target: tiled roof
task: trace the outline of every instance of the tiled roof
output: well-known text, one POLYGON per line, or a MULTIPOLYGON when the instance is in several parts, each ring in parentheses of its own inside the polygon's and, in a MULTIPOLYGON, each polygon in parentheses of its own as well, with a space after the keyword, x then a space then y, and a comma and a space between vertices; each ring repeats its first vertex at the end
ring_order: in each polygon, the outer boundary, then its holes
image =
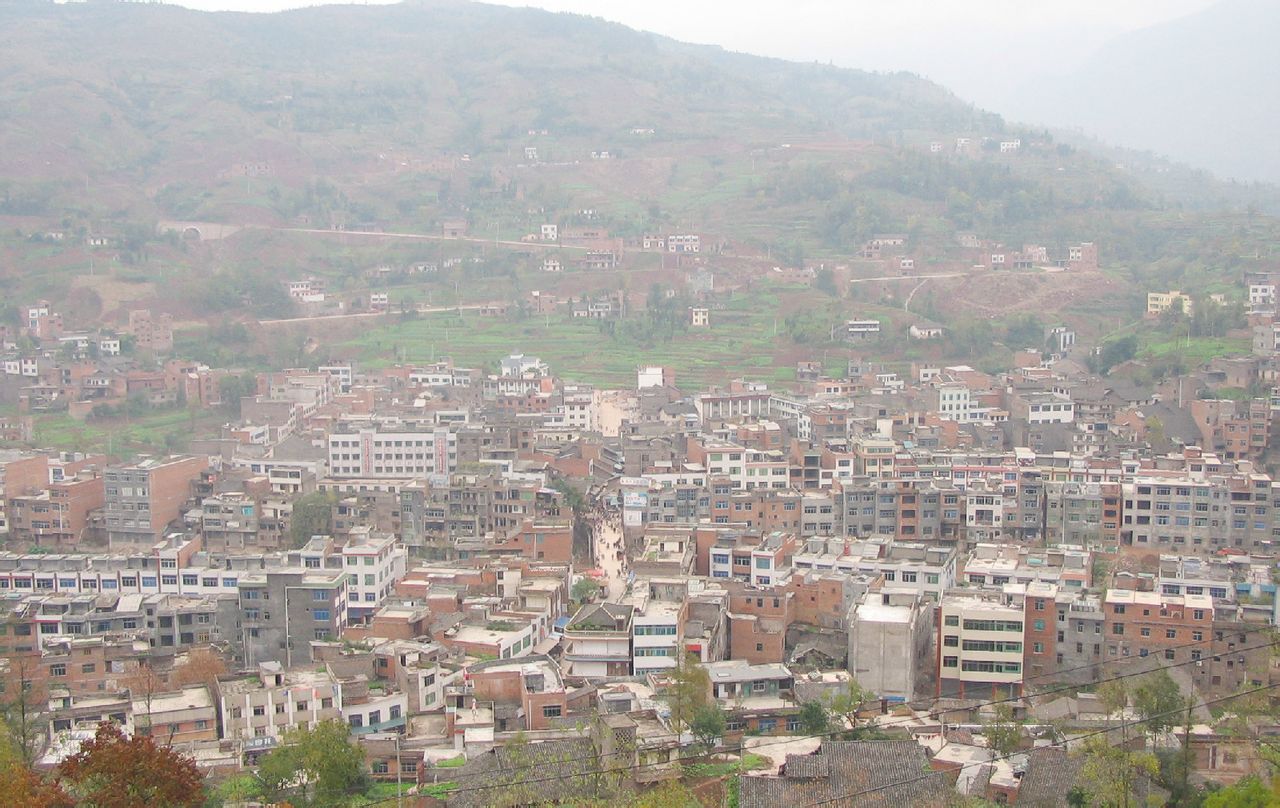
POLYGON ((1017 796, 1017 805, 1033 808, 1054 808, 1064 804, 1067 794, 1078 780, 1083 763, 1083 758, 1071 755, 1059 748, 1042 748, 1029 751, 1027 773, 1022 777, 1017 796))
POLYGON ((599 766, 595 747, 589 738, 571 739, 503 746, 471 759, 462 768, 451 770, 446 779, 458 785, 458 791, 445 799, 448 807, 479 808, 500 804, 517 805, 585 801, 594 796, 598 778, 591 776, 599 766))
POLYGON ((788 755, 784 776, 741 776, 740 808, 771 808, 775 806, 805 806, 818 804, 843 808, 870 806, 922 806, 926 808, 951 805, 957 797, 946 774, 930 772, 925 749, 914 741, 826 741, 816 754, 809 756, 788 755))

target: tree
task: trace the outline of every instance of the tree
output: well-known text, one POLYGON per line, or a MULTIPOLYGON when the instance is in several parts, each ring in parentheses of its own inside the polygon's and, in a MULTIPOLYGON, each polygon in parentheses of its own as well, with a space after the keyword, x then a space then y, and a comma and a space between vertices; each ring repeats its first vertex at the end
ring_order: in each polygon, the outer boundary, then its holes
POLYGON ((221 657, 209 647, 193 649, 189 652, 184 663, 175 667, 170 676, 170 683, 175 689, 191 685, 202 684, 210 688, 210 693, 214 693, 217 678, 227 673, 227 666, 221 657))
POLYGON ((710 698, 710 678, 706 670, 691 653, 680 656, 677 666, 670 672, 671 682, 666 692, 666 698, 671 710, 672 725, 678 733, 689 727, 690 723, 698 708, 708 703, 710 698))
POLYGON ((1098 371, 1104 375, 1117 365, 1130 360, 1136 356, 1138 347, 1138 338, 1134 335, 1130 335, 1117 339, 1104 342, 1098 361, 1098 371))
POLYGON ((856 680, 851 679, 845 689, 832 695, 829 699, 829 706, 831 713, 841 718, 845 727, 851 730, 855 729, 858 721, 858 712, 863 704, 872 699, 874 695, 860 686, 856 680))
POLYGON ((982 734, 986 739, 988 748, 992 749, 1001 757, 1006 757, 1017 751, 1022 743, 1022 725, 1014 719, 1014 713, 1012 707, 1007 704, 999 704, 995 706, 993 719, 983 724, 982 734))
POLYGON ((587 576, 583 576, 572 586, 572 596, 575 601, 579 603, 585 603, 595 597, 599 592, 601 587, 598 582, 587 576))
POLYGON ((1101 704, 1107 711, 1108 716, 1117 715, 1128 705, 1128 695, 1125 682, 1119 679, 1112 679, 1099 685, 1095 691, 1101 704))
POLYGON ((694 792, 687 786, 677 781, 668 781, 656 787, 649 790, 625 803, 628 808, 701 808, 702 803, 694 792))
POLYGON ((285 732, 281 745, 264 756, 259 767, 259 775, 267 796, 276 801, 287 800, 297 808, 324 808, 346 804, 349 798, 365 791, 368 785, 368 775, 364 769, 364 753, 349 740, 349 726, 341 721, 329 720, 318 723, 314 728, 301 728, 285 732))
POLYGON ((1143 678, 1134 692, 1133 707, 1142 720, 1147 733, 1153 738, 1179 723, 1179 713, 1185 705, 1180 689, 1166 670, 1161 669, 1143 678))
POLYGON ((332 530, 332 502, 328 493, 317 491, 301 497, 293 503, 290 519, 290 537, 295 547, 301 547, 315 535, 328 535, 332 530))
MULTIPOLYGON (((0 677, 0 714, 11 742, 16 748, 25 764, 30 765, 34 760, 40 746, 40 731, 43 723, 42 715, 47 705, 47 685, 40 666, 39 656, 16 649, 0 660, 3 665, 3 673, 0 677)), ((19 626, 11 623, 9 634, 14 636, 19 626)))
POLYGON ((802 706, 798 716, 801 729, 806 735, 816 735, 826 732, 830 724, 830 716, 826 707, 823 703, 815 700, 806 702, 802 706))
POLYGON ((1280 793, 1277 789, 1280 784, 1280 779, 1274 780, 1271 788, 1266 787, 1257 777, 1250 776, 1241 780, 1231 787, 1219 790, 1206 796, 1202 804, 1203 808, 1277 808, 1280 804, 1280 793))
POLYGON ((253 394, 256 389, 256 379, 253 374, 245 374, 240 376, 232 375, 225 376, 219 379, 219 399, 224 409, 236 418, 241 417, 241 410, 242 398, 253 394))
POLYGON ((822 268, 817 271, 814 278, 813 287, 818 290, 830 296, 835 297, 839 297, 839 291, 835 280, 834 273, 829 268, 822 268))
POLYGON ((1135 803, 1133 796, 1135 782, 1141 777, 1152 778, 1158 773, 1159 766, 1154 756, 1144 752, 1132 752, 1123 745, 1112 746, 1104 735, 1090 737, 1082 752, 1085 758, 1081 771, 1081 784, 1088 796, 1090 804, 1094 806, 1127 808, 1135 803))
POLYGON ((30 808, 71 808, 75 804, 56 782, 46 781, 28 766, 14 740, 5 733, 0 731, 0 805, 30 808))
POLYGON ((123 679, 123 684, 128 689, 132 702, 142 701, 144 713, 139 715, 135 706, 135 726, 138 733, 148 735, 152 734, 152 706, 155 696, 167 689, 163 678, 147 660, 140 662, 136 670, 123 679))
POLYGON ((128 737, 112 722, 104 722, 99 725, 94 738, 82 744, 78 753, 65 761, 58 769, 59 781, 77 804, 105 808, 148 808, 152 806, 171 808, 198 808, 204 804, 203 779, 193 759, 171 749, 157 746, 149 736, 139 735, 128 737))
POLYGON ((709 750, 715 747, 716 743, 724 734, 726 727, 726 721, 723 712, 714 704, 707 703, 697 707, 694 712, 690 724, 690 730, 699 744, 709 750))

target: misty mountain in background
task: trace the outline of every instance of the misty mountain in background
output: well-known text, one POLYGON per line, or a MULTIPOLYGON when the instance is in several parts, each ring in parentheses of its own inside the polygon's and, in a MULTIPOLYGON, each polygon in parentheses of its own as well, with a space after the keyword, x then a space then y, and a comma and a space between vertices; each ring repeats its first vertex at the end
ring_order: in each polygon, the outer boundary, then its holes
POLYGON ((1024 85, 1004 112, 1011 118, 1073 128, 1125 147, 1150 150, 1236 180, 1280 182, 1280 149, 1275 142, 1280 129, 1280 93, 1273 82, 1280 73, 1280 3, 1275 0, 1225 0, 1209 9, 1168 23, 1118 36, 1100 49, 1084 67, 1061 76, 1024 85))

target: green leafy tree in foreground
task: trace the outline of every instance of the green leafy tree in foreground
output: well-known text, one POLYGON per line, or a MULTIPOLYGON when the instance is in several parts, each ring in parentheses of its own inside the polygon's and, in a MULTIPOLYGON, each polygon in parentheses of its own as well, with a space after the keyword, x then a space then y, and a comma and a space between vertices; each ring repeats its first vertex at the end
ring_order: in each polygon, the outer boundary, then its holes
POLYGON ((1134 794, 1136 785, 1142 779, 1152 779, 1159 773, 1159 763, 1150 753, 1130 751, 1122 745, 1112 746, 1105 736, 1094 736, 1087 741, 1082 753, 1085 758, 1080 777, 1082 790, 1087 797, 1087 804, 1099 808, 1128 808, 1137 804, 1134 794))
POLYGON ((1147 733, 1152 739, 1180 723, 1180 714, 1186 705, 1179 687, 1166 670, 1161 669, 1143 678, 1133 693, 1133 707, 1142 720, 1147 733))
POLYGON ((1228 788, 1224 788, 1206 796, 1202 804, 1203 808, 1280 808, 1280 794, 1277 790, 1278 781, 1269 788, 1256 777, 1247 777, 1228 788))
POLYGON ((601 588, 597 582, 589 577, 583 576, 572 586, 572 594, 573 600, 579 603, 585 603, 593 599, 599 592, 601 588))
POLYGON ((825 732, 830 724, 830 715, 826 707, 820 701, 810 701, 803 704, 798 717, 801 729, 806 735, 817 735, 825 732))
POLYGON ((726 720, 724 714, 715 704, 706 703, 696 708, 690 722, 690 730, 699 744, 708 750, 714 747, 718 739, 722 737, 726 728, 726 720))
POLYGON ((291 513, 289 530, 293 546, 301 547, 315 535, 328 535, 332 529, 332 500, 327 493, 318 491, 305 495, 294 502, 291 513))
POLYGON ((699 708, 710 702, 710 678, 705 668, 691 654, 685 654, 680 659, 676 667, 670 672, 671 683, 666 692, 666 698, 671 710, 672 725, 678 733, 689 727, 699 708))
POLYGON ((874 694, 860 686, 857 681, 851 679, 845 689, 830 696, 828 704, 831 713, 843 720, 844 726, 851 730, 857 727, 858 712, 862 705, 874 698, 874 694))
POLYGON ((296 808, 327 808, 346 805, 350 798, 364 792, 368 786, 368 776, 365 770, 363 752, 349 740, 349 727, 341 721, 330 720, 319 723, 315 728, 291 730, 283 736, 282 745, 267 754, 260 763, 259 774, 267 798, 278 801, 287 801, 296 808))
POLYGON ((984 724, 982 732, 987 741, 988 747, 1002 757, 1010 755, 1017 751, 1022 742, 1022 727, 1014 718, 1013 708, 1007 704, 997 704, 995 708, 995 713, 992 719, 984 724))

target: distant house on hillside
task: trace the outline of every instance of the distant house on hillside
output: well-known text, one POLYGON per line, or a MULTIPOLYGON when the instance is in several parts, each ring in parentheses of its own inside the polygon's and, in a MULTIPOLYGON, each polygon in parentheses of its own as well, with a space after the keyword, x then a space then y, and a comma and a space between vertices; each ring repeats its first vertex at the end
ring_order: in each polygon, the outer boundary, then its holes
POLYGON ((441 224, 441 233, 444 237, 451 238, 458 238, 465 237, 468 232, 468 225, 465 219, 446 219, 441 224))

